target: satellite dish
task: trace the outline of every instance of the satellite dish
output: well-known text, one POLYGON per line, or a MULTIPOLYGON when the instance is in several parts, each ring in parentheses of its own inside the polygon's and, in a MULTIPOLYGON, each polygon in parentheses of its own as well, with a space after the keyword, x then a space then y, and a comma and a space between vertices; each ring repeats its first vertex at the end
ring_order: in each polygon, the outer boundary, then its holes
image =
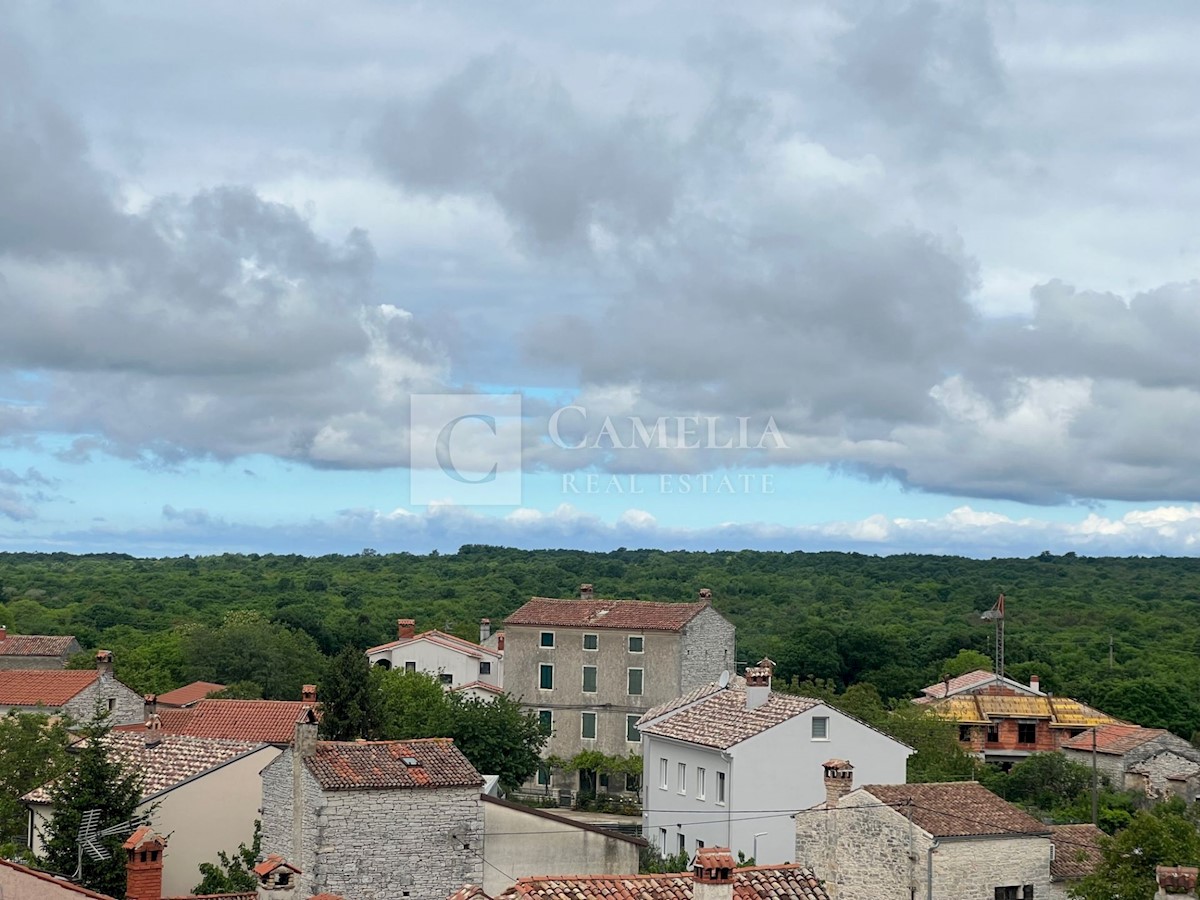
POLYGON ((730 673, 728 670, 724 670, 721 674, 718 681, 719 688, 724 689, 728 686, 730 679, 730 673))

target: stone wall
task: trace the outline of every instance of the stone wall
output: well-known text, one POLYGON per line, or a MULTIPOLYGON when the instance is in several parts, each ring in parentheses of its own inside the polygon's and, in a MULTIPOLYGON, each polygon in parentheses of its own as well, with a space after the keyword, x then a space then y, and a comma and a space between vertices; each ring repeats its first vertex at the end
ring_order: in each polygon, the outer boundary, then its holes
POLYGON ((696 615, 684 628, 681 641, 679 694, 683 694, 703 684, 717 680, 723 671, 735 672, 735 626, 709 606, 696 615))
POLYGON ((299 880, 301 889, 310 889, 307 893, 317 893, 312 888, 317 869, 318 813, 321 790, 317 781, 305 767, 295 765, 294 751, 289 747, 262 770, 262 804, 261 811, 263 856, 277 854, 303 871, 299 880), (300 799, 299 808, 295 804, 294 799, 298 794, 300 799))
POLYGON ((63 712, 77 722, 85 722, 92 718, 98 700, 104 708, 111 708, 110 725, 140 724, 144 721, 145 707, 143 698, 110 675, 103 675, 95 682, 86 688, 64 705, 63 712))
MULTIPOLYGON (((1048 837, 1009 836, 966 840, 944 840, 933 854, 933 900, 994 900, 996 887, 1033 885, 1035 898, 1046 897, 1049 893, 1051 844, 1048 837)), ((923 876, 925 859, 924 852, 918 864, 923 876)))
MULTIPOLYGON (((1102 777, 1106 777, 1114 789, 1121 790, 1124 785, 1124 767, 1122 757, 1117 755, 1097 752, 1096 757, 1096 767, 1098 772, 1102 777)), ((1062 752, 1067 759, 1091 769, 1092 765, 1092 754, 1090 750, 1084 751, 1065 748, 1062 752)))

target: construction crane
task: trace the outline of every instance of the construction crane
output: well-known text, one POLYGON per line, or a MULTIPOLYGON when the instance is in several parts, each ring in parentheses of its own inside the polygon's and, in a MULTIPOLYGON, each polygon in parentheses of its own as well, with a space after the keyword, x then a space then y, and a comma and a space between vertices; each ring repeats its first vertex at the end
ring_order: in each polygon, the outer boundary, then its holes
POLYGON ((996 675, 1004 677, 1004 618, 1005 596, 1001 593, 992 608, 982 613, 980 618, 986 621, 994 621, 995 627, 995 657, 994 670, 996 675))

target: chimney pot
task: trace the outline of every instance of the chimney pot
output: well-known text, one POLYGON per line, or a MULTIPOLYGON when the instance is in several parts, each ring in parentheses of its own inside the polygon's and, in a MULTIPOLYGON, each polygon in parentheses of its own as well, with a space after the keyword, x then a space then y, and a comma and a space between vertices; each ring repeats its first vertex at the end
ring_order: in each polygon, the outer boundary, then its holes
POLYGON ((397 619, 398 629, 398 639, 410 639, 414 637, 415 633, 415 620, 411 619, 397 619))
POLYGON ((499 652, 503 652, 505 648, 505 636, 503 632, 499 632, 497 636, 497 649, 499 652))
POLYGON ((114 664, 112 651, 102 649, 97 651, 95 655, 96 667, 102 677, 112 676, 114 664))
POLYGON ((693 865, 693 873, 695 882, 699 884, 728 885, 732 886, 736 864, 729 848, 715 847, 702 847, 697 852, 693 865))
POLYGON ((318 729, 316 716, 311 709, 305 709, 301 716, 296 721, 294 731, 293 749, 296 757, 301 759, 313 756, 316 750, 317 736, 318 729))
POLYGON ((1031 675, 1030 678, 1029 685, 1032 690, 1040 692, 1040 679, 1038 675, 1031 675))
POLYGON ((744 675, 746 686, 745 692, 746 696, 746 708, 751 710, 760 707, 770 699, 772 672, 770 668, 758 666, 747 668, 744 675))
POLYGON ((162 741, 162 724, 160 716, 156 713, 152 713, 146 721, 145 746, 148 750, 158 746, 162 741))
POLYGON ((1200 871, 1196 867, 1174 866, 1156 866, 1156 879, 1161 893, 1169 895, 1190 895, 1194 896, 1200 871))
POLYGON ((482 644, 490 638, 491 630, 491 623, 489 618, 481 618, 480 623, 480 644, 482 644))
POLYGON ((822 764, 824 772, 824 783, 826 791, 826 808, 836 808, 841 798, 853 790, 853 767, 848 760, 838 759, 831 759, 822 764))
POLYGON ((165 838, 147 829, 140 829, 124 843, 124 848, 127 852, 126 900, 160 900, 163 894, 162 889, 163 854, 166 844, 165 838))
POLYGON ((580 587, 580 599, 585 600, 589 600, 593 599, 594 593, 594 588, 592 584, 582 584, 580 587))
POLYGON ((317 686, 312 684, 306 684, 302 686, 302 701, 308 703, 317 703, 317 686))
POLYGON ((712 591, 708 588, 701 588, 699 591, 699 600, 702 602, 711 602, 712 598, 712 591))

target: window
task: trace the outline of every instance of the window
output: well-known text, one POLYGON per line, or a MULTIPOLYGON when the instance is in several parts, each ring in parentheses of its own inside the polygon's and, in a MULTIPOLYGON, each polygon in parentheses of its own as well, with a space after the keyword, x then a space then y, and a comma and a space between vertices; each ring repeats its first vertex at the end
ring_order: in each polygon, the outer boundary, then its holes
POLYGON ((706 769, 703 767, 698 767, 696 771, 696 796, 698 800, 704 800, 706 787, 706 769))
POLYGON ((627 673, 628 691, 628 695, 641 695, 643 691, 643 669, 639 668, 630 668, 627 673))
POLYGON ((491 666, 491 662, 479 662, 479 675, 490 675, 492 670, 491 666))
POLYGON ((549 767, 543 763, 538 766, 537 774, 536 776, 537 784, 541 786, 549 786, 549 767))
POLYGON ((552 710, 546 709, 542 709, 538 711, 538 720, 540 728, 543 734, 549 735, 552 730, 553 718, 553 714, 552 710))
POLYGON ((958 738, 960 742, 969 742, 971 739, 971 725, 961 725, 960 723, 958 730, 958 738))
POLYGON ((659 846, 660 850, 664 855, 666 854, 667 838, 667 832, 666 828, 659 828, 659 846))
POLYGON ((1018 743, 1028 744, 1032 744, 1036 742, 1036 723, 1030 722, 1018 722, 1018 743))
POLYGON ((703 840, 697 839, 695 843, 696 843, 696 852, 704 848, 705 844, 703 840))
POLYGON ((597 693, 597 672, 598 670, 596 666, 584 666, 582 670, 582 691, 585 693, 597 693))
POLYGON ((677 773, 678 777, 677 782, 677 792, 681 795, 686 795, 686 763, 680 762, 677 766, 677 773))
POLYGON ((987 727, 987 734, 986 741, 989 743, 997 743, 999 740, 999 728, 997 723, 991 722, 987 727))
POLYGON ((552 690, 554 685, 554 668, 552 664, 540 664, 539 671, 539 688, 545 690, 552 690))
POLYGON ((995 900, 1034 900, 1034 889, 1033 885, 1025 885, 1021 886, 1013 886, 995 887, 994 892, 995 900))
POLYGON ((668 772, 668 760, 665 758, 660 758, 659 763, 659 777, 660 789, 665 790, 668 788, 667 778, 668 772))
POLYGON ((594 651, 598 649, 598 634, 583 634, 583 650, 588 651, 594 651))
POLYGON ((717 772, 717 797, 716 802, 720 805, 724 805, 726 801, 726 773, 722 772, 717 772))
POLYGON ((812 740, 828 740, 829 725, 829 721, 828 717, 815 717, 812 719, 811 736, 812 740))
POLYGON ((115 711, 116 701, 114 698, 109 698, 107 701, 107 708, 109 712, 115 711))
POLYGON ((584 739, 596 739, 596 712, 583 712, 581 715, 581 737, 584 739))
POLYGON ((637 774, 627 773, 625 776, 625 788, 627 792, 636 793, 640 793, 641 789, 641 776, 637 774))
POLYGON ((441 684, 446 685, 452 685, 453 681, 453 675, 450 673, 439 673, 439 680, 441 684))
POLYGON ((631 714, 626 716, 627 721, 626 726, 627 731, 626 738, 628 742, 640 742, 641 738, 637 723, 640 717, 638 714, 631 714))
POLYGON ((540 632, 540 647, 545 648, 553 648, 555 645, 555 637, 554 632, 540 632))
POLYGON ((406 661, 404 665, 405 671, 410 672, 416 672, 416 661, 406 661))
POLYGON ((628 638, 628 650, 632 653, 642 653, 644 649, 644 637, 639 635, 630 635, 628 638))
POLYGON ((684 834, 681 831, 678 836, 678 852, 682 854, 686 853, 686 839, 684 834))

